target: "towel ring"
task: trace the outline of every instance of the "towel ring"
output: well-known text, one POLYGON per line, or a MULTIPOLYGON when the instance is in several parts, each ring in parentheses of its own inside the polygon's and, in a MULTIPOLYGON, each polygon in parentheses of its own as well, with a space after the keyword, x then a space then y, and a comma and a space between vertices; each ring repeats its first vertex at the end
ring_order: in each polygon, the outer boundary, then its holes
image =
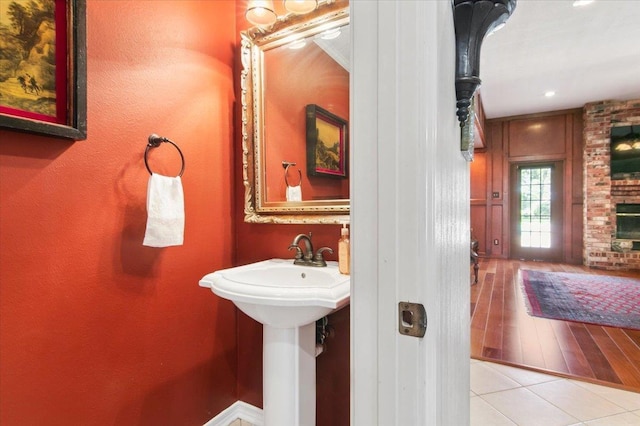
POLYGON ((145 150, 144 157, 145 166, 150 174, 154 174, 153 173, 148 163, 148 154, 151 149, 160 146, 161 142, 169 143, 174 146, 177 150, 181 158, 182 167, 177 177, 182 177, 185 167, 185 160, 182 152, 177 144, 167 138, 159 136, 156 134, 151 134, 148 138, 148 143, 145 150))
MULTIPOLYGON (((282 161, 282 165, 285 170, 284 173, 285 182, 287 187, 291 187, 288 180, 288 175, 289 167, 294 166, 297 164, 294 162, 282 161)), ((295 186, 300 186, 302 181, 302 177, 300 169, 298 169, 299 177, 299 183, 295 186)))

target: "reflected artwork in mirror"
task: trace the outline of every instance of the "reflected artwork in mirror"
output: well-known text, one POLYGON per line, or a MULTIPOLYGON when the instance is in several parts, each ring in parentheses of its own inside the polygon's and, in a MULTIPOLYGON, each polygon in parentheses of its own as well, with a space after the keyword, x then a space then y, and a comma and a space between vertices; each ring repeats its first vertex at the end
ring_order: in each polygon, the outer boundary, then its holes
POLYGON ((243 69, 241 75, 243 182, 245 189, 245 221, 255 223, 319 223, 336 224, 349 220, 348 137, 349 107, 349 75, 350 45, 348 1, 339 0, 331 3, 323 2, 314 12, 304 15, 291 14, 279 18, 277 22, 267 29, 255 27, 241 33, 241 57, 243 69), (335 128, 316 129, 317 134, 337 134, 342 144, 329 149, 342 164, 336 167, 337 173, 321 173, 309 169, 309 152, 315 152, 315 147, 310 147, 307 111, 310 104, 323 113, 319 126, 327 126, 327 117, 338 117, 335 128), (296 179, 285 179, 287 173, 296 179), (292 181, 296 187, 291 189, 292 181))

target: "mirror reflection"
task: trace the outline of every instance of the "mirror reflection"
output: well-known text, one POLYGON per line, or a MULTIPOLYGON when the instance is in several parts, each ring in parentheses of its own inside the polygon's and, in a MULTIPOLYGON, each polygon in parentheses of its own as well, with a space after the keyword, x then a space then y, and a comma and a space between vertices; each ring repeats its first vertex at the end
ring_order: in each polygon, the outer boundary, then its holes
POLYGON ((249 222, 293 223, 337 223, 348 220, 349 204, 349 78, 350 38, 348 22, 348 2, 327 4, 309 15, 286 17, 267 30, 254 28, 242 33, 242 58, 244 70, 241 78, 243 109, 243 156, 245 196, 245 220, 249 222))
POLYGON ((265 183, 265 201, 298 201, 344 199, 349 199, 348 162, 348 132, 342 132, 340 126, 349 121, 349 42, 348 25, 328 31, 264 52, 265 74, 264 91, 265 183), (314 131, 319 135, 316 139, 314 131))

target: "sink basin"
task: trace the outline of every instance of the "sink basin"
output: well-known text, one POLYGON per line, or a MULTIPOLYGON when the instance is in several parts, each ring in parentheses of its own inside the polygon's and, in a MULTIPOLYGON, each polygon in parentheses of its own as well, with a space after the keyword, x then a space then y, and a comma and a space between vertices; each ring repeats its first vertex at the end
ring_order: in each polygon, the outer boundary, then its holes
POLYGON ((317 267, 294 265, 292 260, 272 259, 246 265, 217 271, 203 277, 200 281, 200 286, 211 288, 214 293, 223 298, 233 301, 239 309, 257 321, 270 326, 282 328, 294 328, 311 323, 348 304, 350 295, 350 277, 339 273, 337 263, 329 261, 327 267, 317 267))
POLYGON ((316 328, 315 321, 348 304, 350 297, 350 276, 339 274, 337 262, 327 262, 328 267, 317 267, 294 265, 292 260, 273 259, 217 271, 204 276, 199 282, 200 286, 210 288, 218 296, 231 300, 243 312, 263 324, 263 403, 264 425, 275 425, 310 426, 315 425, 316 393, 316 328))

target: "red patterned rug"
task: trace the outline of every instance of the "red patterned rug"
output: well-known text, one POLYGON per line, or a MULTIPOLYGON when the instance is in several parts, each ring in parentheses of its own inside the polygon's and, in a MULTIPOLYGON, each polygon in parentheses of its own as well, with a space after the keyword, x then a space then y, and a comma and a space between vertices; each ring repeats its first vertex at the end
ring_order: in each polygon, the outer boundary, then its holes
POLYGON ((546 318, 595 324, 600 325, 640 330, 640 279, 610 276, 526 270, 521 270, 523 288, 530 315, 546 318))

